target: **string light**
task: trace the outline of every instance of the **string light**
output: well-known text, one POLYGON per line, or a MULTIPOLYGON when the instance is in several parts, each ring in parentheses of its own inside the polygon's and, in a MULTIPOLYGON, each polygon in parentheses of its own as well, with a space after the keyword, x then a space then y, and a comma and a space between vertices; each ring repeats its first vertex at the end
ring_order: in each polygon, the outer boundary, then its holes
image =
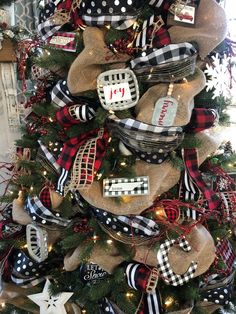
POLYGON ((5 303, 3 303, 5 302, 1 303, 1 307, 4 308, 5 307, 5 303))
POLYGON ((127 292, 126 295, 127 298, 129 298, 133 297, 133 293, 129 292, 127 292))
POLYGON ((24 244, 22 247, 22 249, 26 249, 28 247, 27 244, 24 244))
POLYGON ((165 302, 164 303, 166 308, 167 308, 173 305, 174 301, 175 301, 173 297, 169 296, 165 299, 165 302))
POLYGON ((111 239, 109 239, 105 242, 107 242, 107 244, 111 245, 113 242, 111 239))
POLYGON ((48 251, 51 252, 53 248, 51 244, 50 246, 49 244, 48 251))
POLYGON ((53 120, 50 116, 49 118, 49 121, 52 122, 53 122, 53 120))
POLYGON ((120 165, 122 166, 126 166, 127 165, 126 162, 121 162, 120 165))
POLYGON ((102 176, 102 173, 97 173, 96 178, 97 176, 97 180, 100 180, 102 176))
POLYGON ((95 234, 92 238, 94 243, 96 243, 96 241, 97 241, 99 237, 96 235, 95 234))
POLYGON ((84 308, 82 311, 83 314, 87 312, 86 311, 84 308))
POLYGON ((43 175, 46 176, 47 175, 47 171, 43 171, 43 175))
POLYGON ((34 189, 34 187, 32 185, 30 188, 31 193, 34 189))

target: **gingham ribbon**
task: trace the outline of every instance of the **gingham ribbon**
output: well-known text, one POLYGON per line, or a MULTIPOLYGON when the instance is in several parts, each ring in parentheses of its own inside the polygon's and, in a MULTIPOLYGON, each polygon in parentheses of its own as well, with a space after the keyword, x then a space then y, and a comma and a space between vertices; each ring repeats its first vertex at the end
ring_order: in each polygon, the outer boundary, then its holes
POLYGON ((123 233, 129 236, 137 236, 154 237, 160 234, 159 226, 156 222, 152 220, 139 215, 130 217, 122 215, 115 215, 91 205, 90 206, 92 213, 101 224, 114 231, 123 233))
POLYGON ((143 292, 144 292, 143 297, 142 304, 141 306, 136 313, 141 314, 158 314, 163 313, 162 307, 161 304, 160 296, 158 292, 154 287, 155 290, 150 293, 146 293, 150 278, 152 275, 152 269, 148 268, 144 265, 136 263, 131 263, 127 265, 126 270, 126 275, 128 284, 132 289, 139 290, 143 292))
MULTIPOLYGON (((166 240, 165 242, 161 244, 157 254, 157 267, 160 274, 164 281, 171 285, 175 286, 182 285, 186 283, 192 278, 194 277, 194 274, 197 268, 197 263, 193 261, 185 273, 180 275, 175 273, 174 272, 171 267, 168 257, 168 253, 171 247, 175 244, 176 240, 166 240)), ((181 241, 182 250, 184 245, 184 251, 189 251, 190 247, 188 243, 183 244, 183 241, 187 241, 185 239, 181 241)))
POLYGON ((112 28, 119 30, 122 30, 126 29, 130 27, 135 23, 136 19, 135 17, 131 16, 126 16, 124 20, 124 16, 120 15, 115 16, 102 15, 104 16, 96 16, 82 15, 82 18, 86 25, 91 26, 103 26, 109 23, 111 24, 112 28))
POLYGON ((204 181, 200 172, 198 168, 198 163, 197 150, 194 148, 190 149, 186 149, 182 150, 182 153, 186 171, 188 176, 190 177, 190 180, 194 182, 204 195, 206 199, 208 202, 208 206, 210 210, 217 210, 220 204, 220 200, 214 191, 209 188, 204 181))
POLYGON ((228 239, 223 239, 218 242, 216 246, 216 256, 219 257, 219 255, 222 259, 226 267, 224 270, 227 276, 228 275, 231 273, 234 266, 234 264, 236 257, 235 253, 231 244, 228 239))
POLYGON ((139 151, 143 151, 147 153, 167 153, 177 148, 181 142, 183 138, 183 133, 181 127, 161 127, 148 124, 132 119, 124 119, 120 120, 114 116, 110 116, 107 121, 107 125, 112 131, 113 135, 119 138, 126 145, 130 147, 139 151))
POLYGON ((52 225, 54 224, 63 227, 67 227, 71 221, 60 217, 59 218, 59 214, 54 215, 50 210, 45 207, 37 196, 33 197, 28 196, 25 203, 25 209, 35 222, 45 225, 52 225))
POLYGON ((73 103, 79 103, 79 99, 81 98, 72 95, 69 90, 67 85, 67 81, 65 77, 64 79, 59 80, 55 86, 53 88, 51 92, 51 101, 60 107, 64 107, 66 104, 73 103))
POLYGON ((133 59, 130 63, 132 69, 135 69, 146 66, 154 66, 163 64, 176 61, 184 60, 184 59, 197 53, 197 51, 192 44, 185 42, 184 43, 176 44, 171 44, 159 49, 153 48, 148 49, 145 51, 139 53, 136 58, 133 59))
POLYGON ((201 131, 212 127, 218 119, 218 114, 216 110, 212 109, 198 108, 193 108, 191 119, 188 125, 186 126, 185 131, 188 132, 192 132, 196 133, 201 131))
POLYGON ((38 31, 40 38, 41 36, 42 41, 46 41, 49 37, 53 36, 62 26, 63 25, 56 25, 50 20, 46 20, 38 25, 38 31))

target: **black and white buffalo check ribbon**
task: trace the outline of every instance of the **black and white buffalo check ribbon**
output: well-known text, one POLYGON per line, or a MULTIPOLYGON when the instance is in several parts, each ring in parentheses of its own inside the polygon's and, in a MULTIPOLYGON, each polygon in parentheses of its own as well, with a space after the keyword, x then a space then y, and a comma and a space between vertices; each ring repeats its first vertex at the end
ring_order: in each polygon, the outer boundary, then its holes
POLYGON ((38 25, 38 32, 43 42, 44 41, 45 41, 56 33, 62 26, 63 25, 56 25, 50 20, 46 20, 38 25))
POLYGON ((130 63, 132 69, 135 69, 146 66, 154 66, 163 64, 171 62, 184 60, 186 58, 192 56, 197 53, 197 51, 193 45, 189 43, 185 42, 184 43, 176 44, 171 44, 164 47, 158 49, 154 48, 147 49, 147 50, 139 53, 136 58, 133 59, 130 63))
MULTIPOLYGON (((164 281, 171 285, 175 286, 182 285, 186 283, 192 278, 194 277, 194 274, 197 268, 197 263, 193 261, 185 273, 180 275, 175 273, 172 269, 168 259, 168 253, 171 247, 175 244, 176 240, 166 240, 160 247, 157 254, 157 267, 160 274, 164 281)), ((184 251, 189 251, 190 248, 188 243, 183 244, 183 239, 181 242, 182 249, 186 250, 184 251)))
POLYGON ((51 101, 60 107, 64 107, 67 103, 68 104, 72 102, 76 103, 77 98, 71 94, 68 88, 66 79, 62 79, 57 82, 57 83, 53 88, 51 92, 51 101))
POLYGON ((28 196, 25 203, 25 208, 28 213, 36 223, 39 223, 45 225, 52 225, 54 224, 63 227, 67 227, 69 224, 70 222, 71 221, 60 217, 59 213, 54 214, 48 209, 44 206, 38 197, 32 197, 28 196))
POLYGON ((115 215, 101 209, 94 207, 90 205, 91 212, 98 221, 107 228, 109 228, 113 231, 122 233, 131 237, 133 236, 150 237, 154 237, 159 235, 160 233, 159 227, 155 221, 139 215, 131 217, 122 215, 115 215))
POLYGON ((179 146, 183 139, 183 129, 180 127, 161 127, 148 124, 144 123, 140 121, 128 118, 129 119, 119 119, 114 116, 110 116, 107 121, 107 127, 112 130, 113 136, 118 137, 126 146, 130 147, 134 150, 141 151, 147 153, 168 153, 174 150, 179 146))

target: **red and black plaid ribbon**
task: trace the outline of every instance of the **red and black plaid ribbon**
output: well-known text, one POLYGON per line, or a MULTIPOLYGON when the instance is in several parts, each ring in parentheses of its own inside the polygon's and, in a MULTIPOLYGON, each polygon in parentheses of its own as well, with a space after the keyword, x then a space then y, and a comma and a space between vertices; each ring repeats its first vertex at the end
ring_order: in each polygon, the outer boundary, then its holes
POLYGON ((206 199, 208 202, 208 206, 210 210, 217 210, 221 202, 220 200, 214 191, 207 186, 203 179, 198 167, 198 163, 197 150, 194 148, 190 149, 184 149, 182 152, 186 170, 191 179, 192 179, 204 195, 206 199))
POLYGON ((194 108, 192 112, 191 120, 187 126, 185 131, 189 132, 193 132, 196 133, 209 128, 213 126, 216 121, 218 117, 216 110, 212 109, 198 108, 194 108))
MULTIPOLYGON (((96 138, 100 129, 97 128, 81 135, 80 137, 76 137, 72 138, 64 144, 62 151, 57 161, 58 164, 62 167, 68 171, 70 170, 73 160, 73 159, 79 148, 82 145, 92 138, 96 138)), ((104 129, 103 136, 97 140, 96 153, 96 160, 94 165, 94 169, 98 170, 101 166, 102 160, 105 155, 108 144, 109 135, 106 129, 104 129)))
POLYGON ((216 246, 216 256, 219 257, 219 255, 222 259, 224 263, 226 268, 224 270, 225 274, 228 275, 231 273, 234 266, 234 263, 236 256, 235 254, 232 246, 228 239, 222 239, 224 240, 220 240, 216 246))
POLYGON ((39 198, 42 203, 46 208, 51 209, 52 207, 51 199, 50 195, 50 191, 49 187, 45 186, 41 191, 39 195, 39 198))
POLYGON ((75 52, 76 50, 77 45, 76 40, 76 34, 71 32, 55 32, 54 35, 47 40, 48 45, 56 49, 64 50, 66 51, 75 52), (68 42, 69 43, 62 45, 64 44, 54 43, 53 44, 53 39, 55 39, 55 37, 66 38, 72 39, 68 42))
POLYGON ((73 118, 70 114, 69 109, 70 105, 67 105, 63 107, 56 112, 56 118, 59 123, 65 128, 67 128, 73 125, 80 123, 80 120, 77 120, 73 118))

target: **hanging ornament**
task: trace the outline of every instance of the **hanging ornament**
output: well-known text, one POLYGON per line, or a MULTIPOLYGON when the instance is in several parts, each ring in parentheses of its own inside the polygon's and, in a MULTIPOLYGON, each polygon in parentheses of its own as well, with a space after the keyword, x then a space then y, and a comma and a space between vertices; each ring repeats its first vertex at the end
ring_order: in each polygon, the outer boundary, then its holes
POLYGON ((81 264, 80 268, 79 268, 81 280, 85 283, 93 284, 97 283, 105 278, 109 275, 108 272, 107 272, 98 265, 93 263, 88 263, 84 264, 81 264))
POLYGON ((48 255, 48 235, 46 230, 38 226, 32 224, 28 224, 26 228, 26 234, 27 246, 30 257, 34 259, 36 262, 40 263, 47 259, 48 255))
POLYGON ((178 104, 177 100, 171 96, 173 91, 174 85, 175 84, 171 83, 170 82, 166 98, 165 96, 157 100, 154 110, 152 118, 152 123, 153 125, 164 126, 172 126, 174 122, 176 116, 178 104))
POLYGON ((60 294, 56 296, 52 296, 49 291, 50 282, 51 281, 47 280, 44 287, 43 291, 41 293, 30 295, 28 295, 29 300, 30 299, 40 307, 40 314, 66 314, 66 310, 64 306, 64 305, 69 299, 73 294, 72 292, 63 292, 60 294))

